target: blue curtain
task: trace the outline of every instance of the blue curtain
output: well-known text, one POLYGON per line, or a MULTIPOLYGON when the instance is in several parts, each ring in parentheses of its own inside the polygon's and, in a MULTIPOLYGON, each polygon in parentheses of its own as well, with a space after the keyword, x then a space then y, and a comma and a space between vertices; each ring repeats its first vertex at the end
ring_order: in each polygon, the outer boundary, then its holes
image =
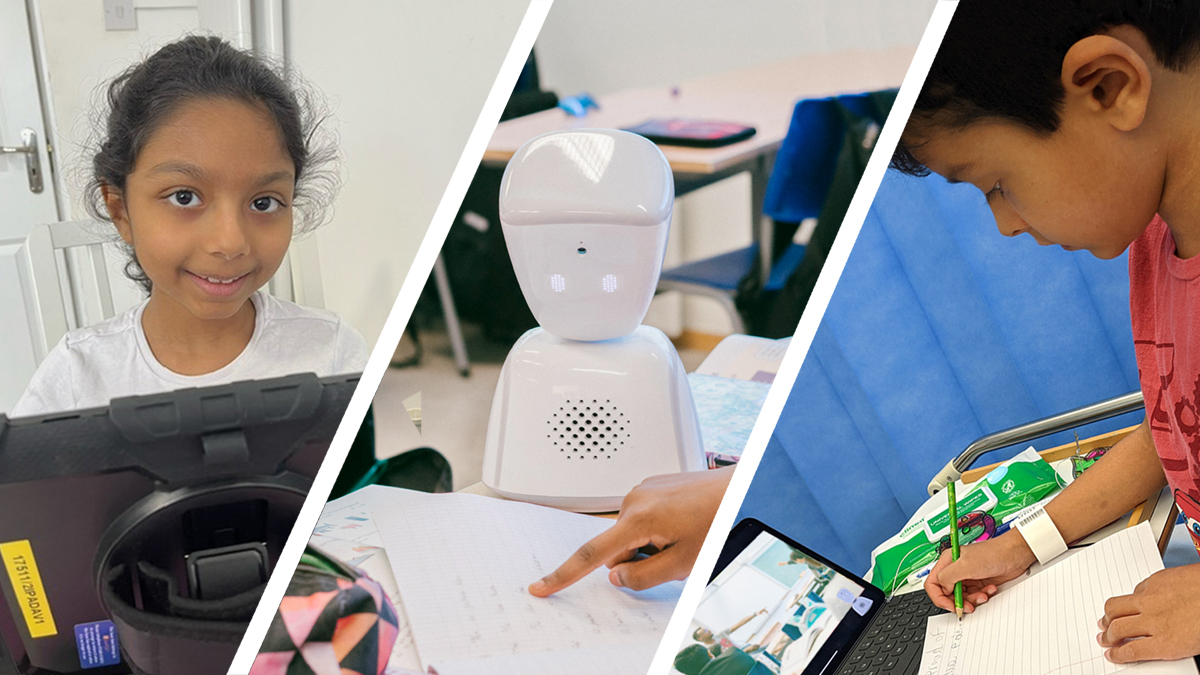
MULTIPOLYGON (((1089 254, 1036 245, 1029 236, 1009 240, 999 234, 981 194, 969 185, 950 185, 938 177, 913 178, 890 170, 884 179, 781 416, 741 510, 741 517, 756 517, 849 568, 866 571, 871 549, 895 533, 926 498, 928 480, 973 440, 989 433, 1139 388, 1129 318, 1126 257, 1102 262, 1089 254)), ((1079 429, 1080 438, 1139 423, 1140 412, 1079 429)), ((1068 431, 1034 443, 1040 449, 1072 441, 1068 431)), ((985 455, 980 464, 1001 461, 1023 447, 985 455)))

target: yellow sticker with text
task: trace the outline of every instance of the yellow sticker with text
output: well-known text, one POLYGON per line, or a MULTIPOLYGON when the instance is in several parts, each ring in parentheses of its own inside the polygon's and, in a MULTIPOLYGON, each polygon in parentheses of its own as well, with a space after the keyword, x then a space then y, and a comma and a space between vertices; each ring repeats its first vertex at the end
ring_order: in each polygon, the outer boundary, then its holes
POLYGON ((36 638, 55 636, 57 631, 29 540, 0 543, 0 558, 2 558, 31 637, 36 638))

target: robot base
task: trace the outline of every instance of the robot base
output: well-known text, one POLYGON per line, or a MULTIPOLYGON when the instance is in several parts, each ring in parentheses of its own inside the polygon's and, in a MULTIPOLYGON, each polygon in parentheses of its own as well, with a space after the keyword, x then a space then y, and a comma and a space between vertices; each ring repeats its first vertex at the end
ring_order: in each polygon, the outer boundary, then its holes
POLYGON ((491 410, 484 456, 483 483, 498 493, 514 499, 585 512, 615 511, 631 489, 648 476, 704 469, 706 465, 695 410, 684 368, 671 342, 660 330, 642 325, 625 337, 597 342, 568 341, 536 327, 517 341, 504 363, 491 410))

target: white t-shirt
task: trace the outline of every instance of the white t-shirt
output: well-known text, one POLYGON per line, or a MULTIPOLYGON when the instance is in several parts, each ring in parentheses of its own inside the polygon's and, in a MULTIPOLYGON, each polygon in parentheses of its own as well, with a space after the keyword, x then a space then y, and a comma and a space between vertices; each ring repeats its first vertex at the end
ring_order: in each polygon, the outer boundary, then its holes
POLYGON ((140 320, 147 302, 102 323, 69 332, 44 359, 10 417, 30 416, 106 405, 113 398, 309 372, 324 376, 362 371, 370 352, 361 335, 331 312, 303 307, 274 297, 260 290, 250 297, 256 309, 255 326, 250 342, 239 356, 218 371, 196 376, 181 375, 166 368, 155 358, 147 342, 140 320))

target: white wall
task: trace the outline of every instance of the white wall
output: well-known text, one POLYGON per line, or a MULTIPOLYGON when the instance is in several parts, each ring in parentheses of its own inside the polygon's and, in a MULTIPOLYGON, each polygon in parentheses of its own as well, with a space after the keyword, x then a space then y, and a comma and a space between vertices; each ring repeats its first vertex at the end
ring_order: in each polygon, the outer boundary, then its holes
POLYGON ((557 0, 547 18, 536 45, 544 87, 569 96, 584 90, 599 95, 636 87, 670 85, 699 77, 810 53, 917 45, 937 0, 744 0, 736 3, 722 0, 608 0, 599 3, 582 0, 557 0))
POLYGON ((528 0, 489 0, 485 2, 396 2, 389 0, 360 0, 334 3, 309 0, 290 4, 287 15, 289 59, 331 99, 339 127, 345 181, 333 222, 317 233, 327 307, 351 321, 372 344, 378 336, 527 7, 528 0))
MULTIPOLYGON (((609 0, 602 2, 556 0, 535 46, 544 88, 564 96, 586 91, 596 96, 631 88, 666 86, 709 75, 811 53, 917 45, 937 0, 688 0, 609 0)), ((672 236, 684 239, 677 248, 685 260, 701 258, 750 244, 749 181, 741 175, 678 199, 672 236)), ((711 334, 725 334, 731 329, 725 314, 713 300, 687 297, 682 323, 688 329, 711 334)), ((681 320, 657 306, 646 320, 674 334, 681 320)), ((668 295, 656 298, 655 305, 674 302, 668 295)), ((669 253, 667 266, 675 262, 669 253)))

